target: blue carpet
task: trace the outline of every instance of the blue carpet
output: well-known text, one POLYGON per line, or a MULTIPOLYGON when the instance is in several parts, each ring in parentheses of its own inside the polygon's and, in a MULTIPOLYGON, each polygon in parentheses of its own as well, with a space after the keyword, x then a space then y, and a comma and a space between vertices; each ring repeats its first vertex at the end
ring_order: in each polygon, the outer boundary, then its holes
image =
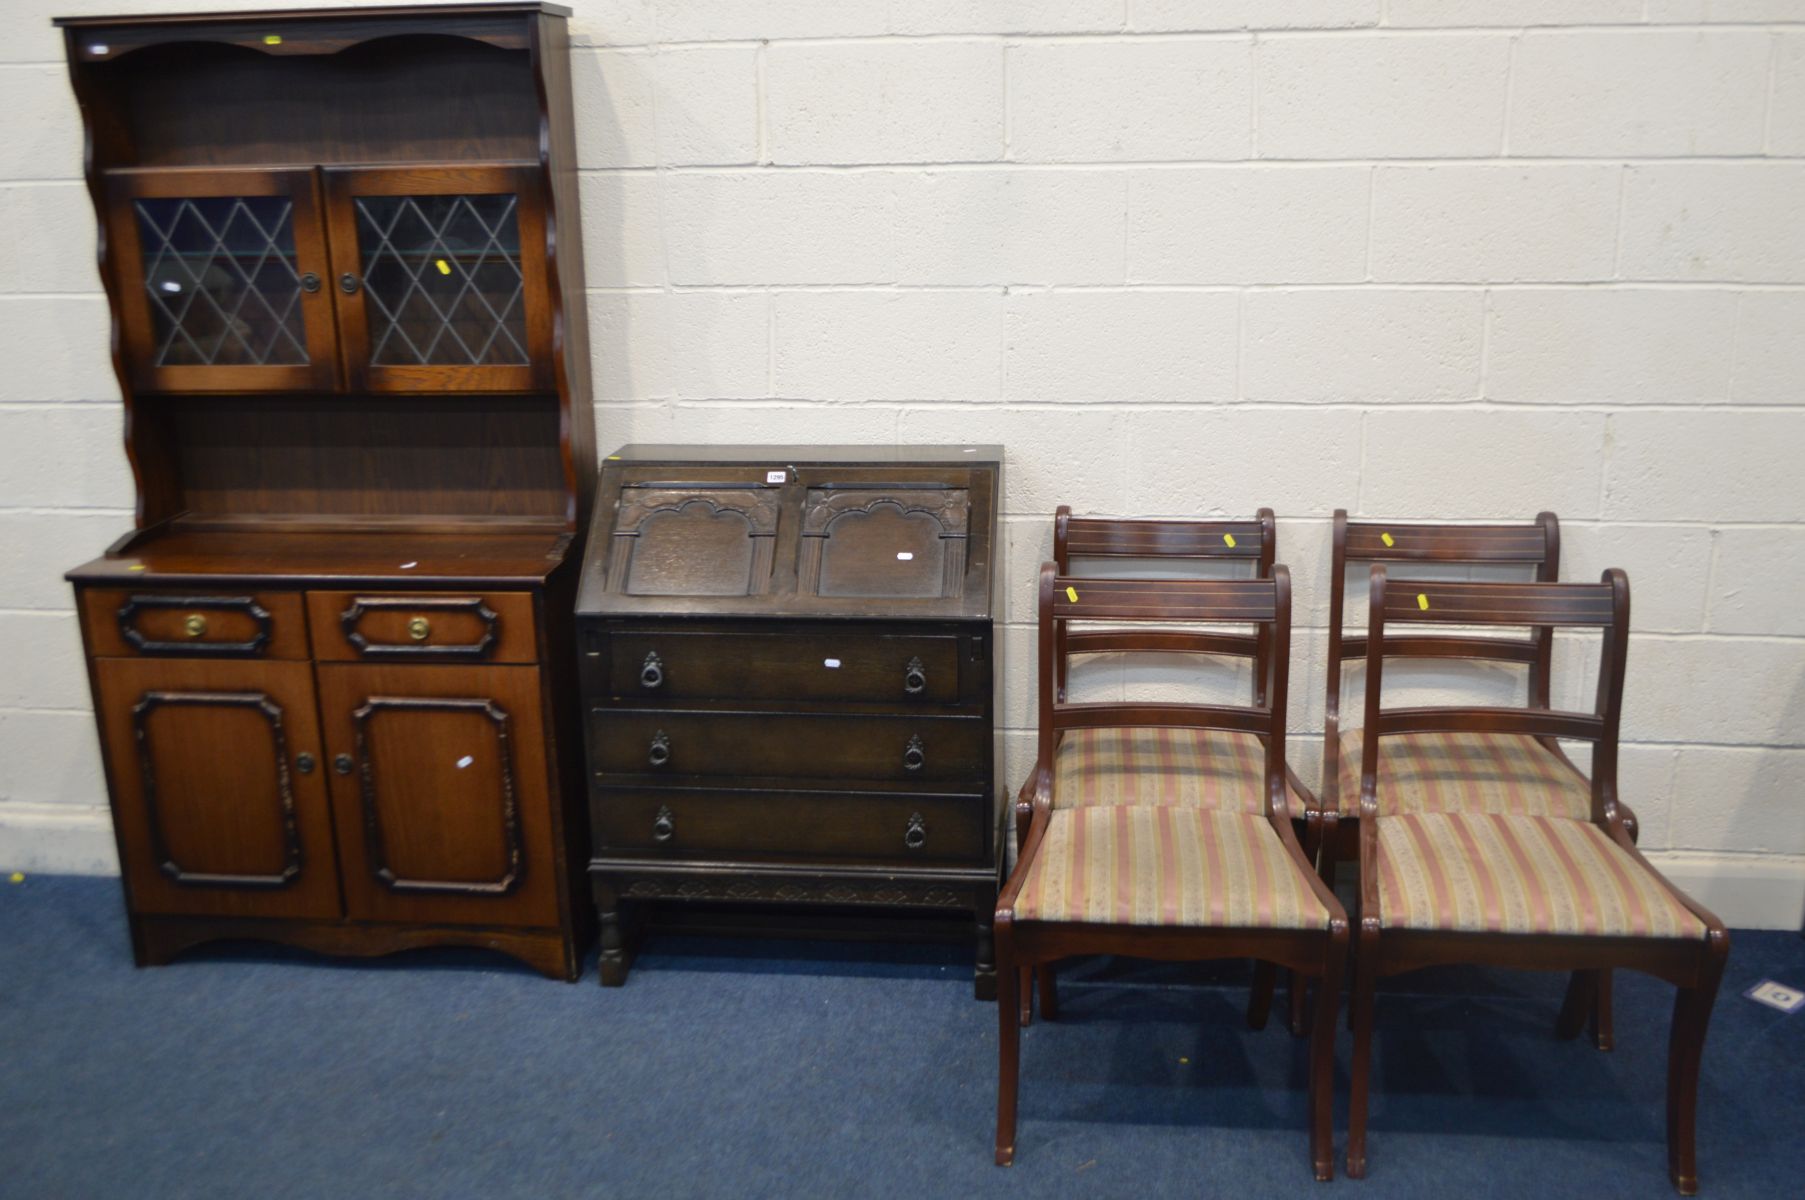
MULTIPOLYGON (((0 1195, 27 1197, 901 1196, 1453 1196, 1666 1196, 1663 1079, 1670 987, 1619 973, 1616 1053, 1551 1038, 1563 980, 1551 975, 1447 969, 1394 979, 1381 994, 1369 1179, 1318 1186, 1309 1179, 1303 1109, 1304 1047, 1275 1023, 1256 1035, 1242 1024, 1247 968, 1089 960, 1062 972, 1063 1020, 1025 1031, 1018 1166, 994 1168, 995 1009, 971 999, 968 949, 653 937, 624 990, 554 983, 480 952, 421 952, 373 962, 331 962, 274 948, 213 949, 161 970, 132 968, 115 880, 38 877, 0 889, 0 1195)), ((1705 1058, 1699 1153, 1704 1196, 1780 1197, 1805 1190, 1805 1013, 1787 1017, 1739 995, 1763 976, 1805 986, 1805 940, 1787 933, 1737 933, 1705 1058)), ((1344 1139, 1346 1034, 1342 1034, 1336 1138, 1344 1139)))

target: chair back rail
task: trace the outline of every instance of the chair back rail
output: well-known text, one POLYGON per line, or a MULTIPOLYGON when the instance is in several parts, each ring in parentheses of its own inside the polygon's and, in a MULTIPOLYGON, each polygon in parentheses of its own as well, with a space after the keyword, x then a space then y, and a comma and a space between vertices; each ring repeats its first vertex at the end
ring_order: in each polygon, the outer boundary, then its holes
MULTIPOLYGON (((1322 808, 1335 809, 1340 753, 1339 713, 1344 660, 1368 658, 1367 638, 1345 634, 1347 571, 1350 563, 1425 563, 1478 566, 1517 565, 1534 567, 1536 583, 1559 580, 1560 526, 1556 515, 1544 510, 1531 523, 1464 525, 1416 522, 1350 521, 1345 508, 1334 511, 1327 660, 1322 808)), ((1531 706, 1549 708, 1551 692, 1552 630, 1543 626, 1532 628, 1527 636, 1435 635, 1393 639, 1388 644, 1414 656, 1520 663, 1528 666, 1528 694, 1531 706)))
POLYGON ((1619 569, 1607 570, 1598 584, 1390 581, 1383 563, 1370 570, 1370 603, 1365 653, 1366 681, 1362 746, 1361 813, 1374 814, 1380 737, 1419 732, 1476 732, 1522 734, 1544 739, 1565 738, 1593 742, 1592 784, 1594 820, 1615 818, 1617 762, 1629 620, 1628 577, 1619 569), (1556 628, 1599 629, 1604 636, 1593 713, 1558 712, 1542 701, 1521 708, 1440 706, 1384 708, 1381 700, 1385 660, 1406 656, 1431 639, 1408 634, 1392 639, 1386 628, 1439 622, 1473 625, 1532 625, 1550 644, 1556 628))
MULTIPOLYGON (((1074 517, 1069 506, 1059 505, 1055 515, 1054 561, 1060 576, 1071 576, 1073 559, 1158 559, 1251 561, 1258 579, 1270 578, 1276 552, 1276 524, 1273 510, 1262 506, 1253 519, 1192 520, 1074 517)), ((1254 658, 1254 702, 1263 703, 1267 669, 1264 632, 1246 636, 1167 630, 1157 634, 1120 631, 1074 631, 1062 624, 1056 627, 1056 680, 1060 696, 1066 693, 1070 655, 1108 652, 1139 653, 1154 652, 1222 655, 1254 658)))
MULTIPOLYGON (((1038 592, 1039 638, 1039 770, 1050 771, 1063 733, 1071 729, 1165 727, 1221 730, 1258 735, 1266 746, 1267 813, 1285 810, 1285 721, 1290 643, 1291 584, 1288 569, 1275 565, 1269 578, 1246 580, 1129 580, 1073 577, 1061 574, 1055 561, 1041 567, 1038 592), (1257 641, 1265 652, 1255 656, 1263 675, 1253 703, 1245 706, 1217 704, 1067 703, 1056 667, 1063 654, 1058 631, 1071 620, 1117 623, 1198 622, 1254 625, 1257 641)), ((1188 638, 1230 636, 1150 629, 1137 631, 1144 637, 1179 635, 1188 638)))

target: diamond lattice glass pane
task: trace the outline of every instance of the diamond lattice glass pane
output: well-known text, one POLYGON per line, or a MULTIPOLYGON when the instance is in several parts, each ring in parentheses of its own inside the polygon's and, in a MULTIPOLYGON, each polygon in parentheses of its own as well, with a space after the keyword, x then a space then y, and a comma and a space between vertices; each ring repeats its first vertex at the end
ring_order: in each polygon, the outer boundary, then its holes
POLYGON ((355 202, 373 363, 388 365, 512 365, 528 363, 516 196, 506 194, 358 197, 355 202))
POLYGON ((291 200, 278 196, 251 197, 143 198, 134 200, 154 339, 153 362, 159 366, 216 365, 292 365, 308 363, 296 265, 291 200))

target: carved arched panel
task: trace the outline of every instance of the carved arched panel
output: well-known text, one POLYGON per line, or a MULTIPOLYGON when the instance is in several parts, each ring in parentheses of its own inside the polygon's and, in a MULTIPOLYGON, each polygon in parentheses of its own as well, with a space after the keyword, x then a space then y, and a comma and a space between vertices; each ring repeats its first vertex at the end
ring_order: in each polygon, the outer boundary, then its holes
POLYGON ((726 596, 763 594, 769 587, 778 514, 778 492, 740 485, 667 485, 623 486, 610 557, 608 587, 611 592, 649 596, 726 596))
POLYGON ((824 597, 953 598, 962 595, 966 563, 970 495, 966 489, 938 485, 842 488, 831 485, 810 490, 804 509, 799 574, 804 590, 824 597))

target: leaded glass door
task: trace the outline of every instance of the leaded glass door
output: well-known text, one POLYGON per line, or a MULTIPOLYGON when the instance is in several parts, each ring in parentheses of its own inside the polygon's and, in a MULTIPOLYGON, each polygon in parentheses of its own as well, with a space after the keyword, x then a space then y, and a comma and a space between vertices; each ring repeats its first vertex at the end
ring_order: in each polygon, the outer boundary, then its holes
POLYGON ((344 362, 352 390, 526 390, 552 387, 550 319, 545 297, 546 234, 535 167, 483 166, 412 169, 348 168, 327 170, 329 221, 344 362))
POLYGON ((109 261, 114 274, 125 364, 137 389, 171 391, 332 390, 337 376, 332 304, 324 283, 329 267, 314 170, 121 170, 108 173, 109 261))

